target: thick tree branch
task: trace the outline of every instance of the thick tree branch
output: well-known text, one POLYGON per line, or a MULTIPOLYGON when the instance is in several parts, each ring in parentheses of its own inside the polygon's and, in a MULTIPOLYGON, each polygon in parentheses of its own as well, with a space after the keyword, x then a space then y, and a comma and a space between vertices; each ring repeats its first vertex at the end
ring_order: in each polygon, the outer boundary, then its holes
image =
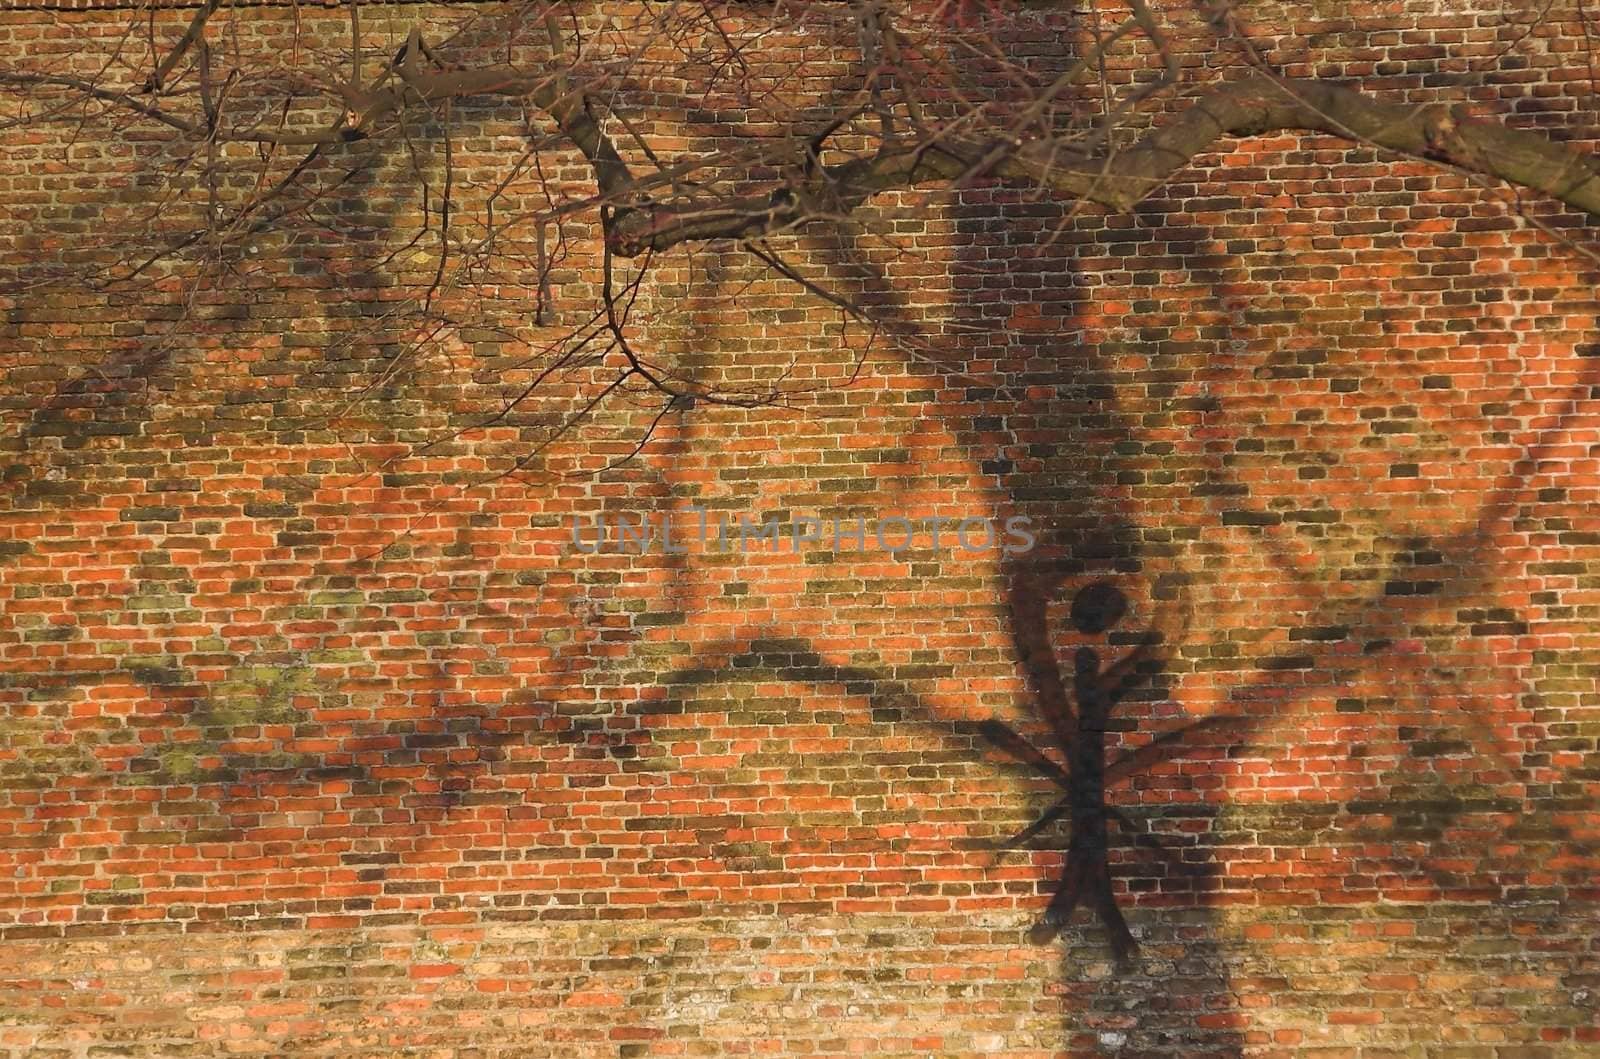
POLYGON ((159 92, 164 88, 168 77, 187 52, 202 38, 206 23, 219 7, 222 0, 209 0, 196 12, 183 35, 173 49, 151 74, 143 86, 145 92, 159 92))
POLYGON ((98 101, 125 108, 182 132, 198 135, 203 131, 198 125, 133 96, 127 90, 111 89, 80 78, 57 75, 0 71, 0 84, 24 88, 47 88, 68 89, 98 101))
POLYGON ((921 184, 962 179, 1003 145, 1004 155, 984 172, 1041 186, 1121 212, 1131 209, 1220 139, 1294 130, 1320 132, 1415 157, 1438 161, 1547 194, 1589 215, 1600 217, 1600 163, 1539 133, 1514 129, 1441 105, 1420 107, 1379 102, 1352 89, 1315 80, 1286 80, 1259 76, 1217 87, 1196 99, 1179 117, 1126 150, 1098 158, 1071 154, 1069 145, 1045 139, 1012 146, 988 142, 930 144, 822 168, 801 186, 786 186, 770 195, 732 199, 714 208, 657 203, 620 214, 611 232, 614 252, 627 256, 691 241, 749 237, 855 209, 877 193, 921 184))

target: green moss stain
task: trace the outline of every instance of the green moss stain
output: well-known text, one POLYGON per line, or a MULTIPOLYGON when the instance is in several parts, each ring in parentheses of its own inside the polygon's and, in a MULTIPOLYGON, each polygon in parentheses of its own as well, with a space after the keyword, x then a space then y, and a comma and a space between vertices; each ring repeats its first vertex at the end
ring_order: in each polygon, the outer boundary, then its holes
POLYGON ((194 699, 191 713, 170 729, 167 742, 129 763, 130 780, 139 784, 162 785, 226 781, 250 771, 318 768, 323 763, 316 754, 294 751, 276 739, 265 749, 257 745, 241 750, 242 740, 258 744, 264 727, 297 726, 304 720, 306 708, 324 699, 333 690, 312 665, 298 662, 278 665, 242 664, 230 669, 222 681, 205 686, 203 696, 194 699))

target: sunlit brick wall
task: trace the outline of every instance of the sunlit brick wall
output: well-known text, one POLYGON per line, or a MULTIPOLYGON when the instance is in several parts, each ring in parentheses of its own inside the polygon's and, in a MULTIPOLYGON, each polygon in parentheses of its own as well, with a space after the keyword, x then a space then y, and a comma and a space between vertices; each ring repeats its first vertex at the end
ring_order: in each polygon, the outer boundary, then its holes
MULTIPOLYGON (((879 335, 725 245, 675 251, 653 262, 629 325, 641 347, 712 389, 795 385, 791 401, 752 409, 619 394, 578 418, 604 376, 561 373, 520 397, 601 291, 596 227, 573 213, 547 292, 512 260, 418 348, 381 331, 387 307, 429 276, 425 245, 390 286, 313 225, 262 234, 232 283, 129 295, 42 285, 51 263, 139 216, 138 171, 155 149, 95 123, 1 132, 0 511, 0 1054, 20 1056, 1051 1056, 1581 1056, 1600 1050, 1597 843, 1600 605, 1597 342, 1593 224, 1451 172, 1328 139, 1284 135, 1225 143, 1128 216, 994 186, 885 195, 849 230, 809 229, 782 244, 808 276, 879 314, 879 335), (1062 868, 1065 822, 1016 853, 994 851, 1060 794, 977 736, 977 723, 999 717, 1049 749, 1035 656, 1123 658, 1159 629, 1111 723, 1112 782, 1115 891, 1142 948, 1131 970, 1117 971, 1092 908, 1049 946, 1026 939, 1062 868), (1098 580, 1115 584, 1131 607, 1111 633, 1088 638, 1067 621, 1073 593, 1098 580), (778 541, 740 539, 739 522, 780 524, 778 541), (620 520, 652 527, 650 547, 619 541, 620 520)), ((1262 51, 1296 74, 1351 79, 1386 100, 1471 100, 1481 113, 1593 145, 1598 119, 1580 11, 1489 3, 1245 5, 1262 51)), ((464 232, 528 140, 520 107, 494 102, 455 114, 464 232)), ((8 3, 0 19, 7 62, 118 40, 130 9, 8 3)), ((405 150, 391 144, 318 215, 407 239, 421 218, 405 150)), ((337 7, 258 6, 227 15, 238 48, 337 47, 348 26, 337 7)), ((668 101, 635 122, 668 154, 738 133, 714 99, 698 115, 668 101)), ((380 5, 365 20, 377 42, 452 23, 466 6, 380 5)), ((1237 68, 1188 8, 1171 10, 1185 64, 1237 68)), ((559 195, 588 194, 582 159, 554 145, 541 158, 559 195)), ((799 61, 817 42, 778 36, 754 61, 799 61)), ((540 209, 538 183, 522 173, 504 201, 540 209)))

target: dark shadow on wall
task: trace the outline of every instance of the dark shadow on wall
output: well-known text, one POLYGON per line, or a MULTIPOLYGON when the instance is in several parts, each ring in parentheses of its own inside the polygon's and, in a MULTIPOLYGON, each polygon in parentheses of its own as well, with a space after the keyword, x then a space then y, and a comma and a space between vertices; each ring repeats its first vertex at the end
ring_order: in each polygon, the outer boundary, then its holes
MULTIPOLYGON (((1103 367, 1147 339, 1108 340, 1066 356, 1049 346, 1074 333, 1069 321, 1093 314, 1093 297, 1064 284, 1040 294, 1012 282, 1040 267, 1014 245, 1027 237, 993 235, 1040 222, 1013 218, 989 201, 970 211, 972 298, 955 304, 976 327, 949 342, 951 364, 965 367, 969 357, 1006 363, 1007 350, 1024 364, 1005 380, 1030 387, 1024 401, 952 374, 945 391, 964 390, 972 405, 949 404, 937 411, 997 476, 996 503, 1008 513, 1029 512, 1048 528, 1038 551, 1008 564, 1013 632, 1042 716, 1061 715, 1062 681, 1049 641, 1049 607, 1087 580, 1118 571, 1130 582, 1180 563, 1186 543, 1160 526, 1139 527, 1123 521, 1122 485, 1145 481, 1159 446, 1141 447, 1129 416, 1118 411, 1119 392, 1134 379, 1103 367), (1019 315, 1009 298, 1044 306, 1019 315), (1020 316, 1029 329, 1008 333, 1003 325, 1020 316), (991 336, 992 350, 972 334, 991 336)), ((1470 531, 1446 540, 1409 537, 1389 543, 1369 593, 1321 597, 1317 581, 1297 574, 1290 554, 1264 538, 1263 547, 1304 599, 1299 644, 1255 663, 1225 695, 1220 714, 1191 724, 1125 728, 1127 755, 1112 762, 1106 779, 1114 787, 1169 761, 1238 758, 1274 749, 1261 740, 1309 699, 1360 678, 1377 664, 1409 669, 1421 688, 1439 681, 1445 670, 1397 655, 1393 649, 1432 608, 1456 600, 1464 619, 1493 626, 1492 614, 1470 619, 1472 600, 1488 596, 1497 571, 1496 536, 1515 518, 1525 518, 1538 502, 1529 484, 1580 415, 1593 380, 1586 372, 1550 424, 1501 478, 1470 531)), ((1152 832, 1177 833, 1189 846, 1173 875, 1151 859, 1126 861, 1128 885, 1167 897, 1142 904, 1151 938, 1166 929, 1173 959, 1151 964, 1152 974, 1079 993, 1082 1027, 1069 1021, 1069 1038, 1094 1047, 1077 1029, 1102 1026, 1107 1048, 1142 1039, 1154 1047, 1236 1056, 1244 1045, 1224 950, 1199 923, 1215 923, 1203 904, 1222 887, 1221 857, 1232 840, 1222 807, 1175 803, 1131 810, 1152 832), (1147 1039, 1120 1014, 1136 992, 1145 1010, 1187 1013, 1153 1022, 1147 1039), (1196 907, 1168 912, 1160 907, 1180 893, 1196 907)), ((1357 799, 1323 818, 1319 841, 1348 842, 1381 835, 1382 844, 1432 847, 1460 815, 1527 812, 1522 803, 1451 778, 1433 793, 1396 783, 1396 772, 1380 802, 1357 799)), ((1389 724, 1404 754, 1415 760, 1466 752, 1466 744, 1426 717, 1420 724, 1374 702, 1362 723, 1376 731, 1389 724)), ((1507 746, 1485 721, 1473 738, 1489 766, 1510 772, 1513 787, 1545 750, 1507 746)), ((1443 846, 1438 854, 1391 854, 1378 870, 1410 880, 1426 877, 1442 891, 1463 885, 1459 871, 1425 865, 1451 856, 1443 846)), ((1063 242, 1079 252, 1107 240, 1125 257, 1165 222, 1158 214, 1135 222, 1135 231, 1072 231, 1063 242)), ((1570 834, 1541 810, 1506 833, 1535 840, 1529 855, 1570 834)), ((1170 266, 1219 284, 1218 257, 1194 248, 1170 266)), ((1222 401, 1185 397, 1168 387, 1175 408, 1226 413, 1222 401)), ((1229 505, 1249 513, 1249 486, 1234 482, 1229 505)), ((1265 825, 1298 835, 1306 821, 1286 819, 1265 825)), ((1152 347, 1170 342, 1170 332, 1151 328, 1152 347)), ((1162 349, 1151 349, 1150 373, 1160 375, 1162 349)), ((1064 978, 1083 978, 1084 968, 1069 961, 1064 978)), ((1567 842, 1563 851, 1587 856, 1587 844, 1567 842)), ((1211 298, 1221 316, 1226 300, 1218 289, 1211 298)), ((1071 260, 1053 260, 1064 275, 1074 267, 1071 260)), ((1105 949, 1080 944, 1073 955, 1105 949)))
MULTIPOLYGON (((924 215, 953 223, 957 247, 950 267, 948 320, 928 313, 925 290, 914 299, 860 237, 831 248, 830 264, 846 268, 855 298, 887 336, 885 350, 903 345, 906 373, 925 377, 940 396, 927 413, 950 433, 961 458, 990 478, 987 515, 1027 517, 1040 539, 1032 551, 1003 560, 1002 612, 1011 630, 1036 725, 1055 730, 1073 725, 1051 612, 1089 581, 1110 577, 1130 588, 1182 571, 1190 533, 1132 523, 1129 485, 1143 481, 1160 446, 1140 442, 1137 417, 1126 411, 1124 389, 1137 381, 1117 361, 1139 351, 1138 341, 1097 317, 1097 300, 1107 296, 1098 277, 1086 275, 1080 259, 1134 251, 1137 233, 1103 228, 1087 218, 1067 224, 1070 207, 1014 189, 964 188, 956 201, 924 215)), ((1151 1010, 1176 1005, 1186 1018, 1198 1011, 1227 1027, 1234 1004, 1223 959, 1195 918, 1211 922, 1204 904, 1220 887, 1203 838, 1183 833, 1178 839, 1191 844, 1172 865, 1116 850, 1108 872, 1122 901, 1138 889, 1150 894, 1133 914, 1135 932, 1159 932, 1168 906, 1177 905, 1176 926, 1165 938, 1166 960, 1137 975, 1151 1010)), ((1067 1037, 1077 1041, 1079 1027, 1122 1021, 1128 996, 1100 992, 1107 948, 1093 915, 1081 915, 1065 934, 1064 980, 1071 995, 1067 1037)), ((1138 745, 1141 725, 1168 690, 1160 663, 1145 664, 1135 709, 1111 722, 1110 745, 1138 745)), ((1139 646, 1143 635, 1137 630, 1104 639, 1102 663, 1108 667, 1139 646)), ((1236 1054, 1243 1038, 1226 1028, 1200 1034, 1222 1054, 1236 1054)), ((1037 836, 1046 849, 1068 846, 1061 828, 1037 836)), ((1133 823, 1139 842, 1169 829, 1133 823)), ((1192 811, 1174 803, 1174 816, 1192 811)))
POLYGON ((964 192, 953 212, 958 231, 969 233, 957 255, 955 312, 962 356, 998 366, 1007 394, 968 391, 969 406, 944 410, 961 443, 994 475, 994 501, 1002 516, 1026 516, 1040 538, 1033 550, 1004 559, 1004 605, 1035 729, 1056 746, 1057 784, 1101 786, 1104 813, 1086 805, 1070 827, 1060 801, 1043 811, 1028 842, 1063 854, 1041 882, 1054 895, 1033 932, 1037 942, 1059 931, 1063 1043, 1077 1054, 1127 1054, 1131 1050, 1228 1057, 1242 1054, 1230 969, 1209 904, 1221 887, 1208 833, 1170 826, 1184 803, 1151 804, 1160 788, 1147 789, 1134 805, 1125 777, 1103 768, 1137 743, 1180 672, 1171 667, 1187 626, 1170 609, 1187 605, 1190 537, 1184 529, 1141 524, 1138 489, 1159 477, 1160 445, 1146 443, 1134 394, 1179 397, 1175 387, 1161 380, 1161 356, 1107 304, 1125 297, 1095 261, 1138 256, 1144 226, 1121 227, 1040 195, 1002 187, 964 192), (1071 603, 1096 585, 1157 602, 1158 613, 1102 629, 1076 620, 1071 603), (1092 699, 1115 686, 1116 709, 1084 711, 1078 698, 1087 691, 1092 699), (1126 364, 1147 357, 1152 378, 1136 379, 1126 364), (1076 899, 1077 916, 1055 923, 1076 899), (1096 874, 1104 897, 1091 902, 1096 874), (1119 942, 1124 911, 1130 933, 1119 942))
MULTIPOLYGON (((1185 533, 1151 532, 1129 521, 1127 477, 1146 474, 1147 455, 1136 439, 1136 423, 1121 410, 1121 387, 1133 380, 1111 366, 1118 354, 1091 340, 1097 284, 1080 282, 1078 261, 1100 240, 1126 239, 1126 233, 1058 230, 1068 207, 1002 188, 963 190, 959 203, 928 214, 954 223, 959 245, 950 273, 950 319, 941 322, 897 283, 892 262, 883 265, 847 238, 829 249, 829 265, 846 269, 853 295, 888 337, 909 346, 904 371, 925 377, 940 397, 928 413, 953 436, 961 458, 992 478, 986 515, 1028 517, 1040 536, 1036 549, 1003 562, 1003 613, 1011 629, 1037 726, 1050 730, 1071 715, 1050 613, 1086 583, 1108 577, 1130 588, 1183 570, 1185 533)), ((1081 1042, 1080 1031, 1105 1024, 1111 1040, 1126 1039, 1129 990, 1137 991, 1145 1008, 1171 1012, 1163 1040, 1180 1049, 1199 1041, 1217 1055, 1237 1055, 1243 1039, 1230 1027, 1234 1002, 1224 959, 1212 940, 1205 903, 1220 887, 1205 836, 1167 826, 1174 820, 1192 821, 1193 810, 1174 803, 1168 816, 1143 803, 1130 811, 1128 839, 1148 845, 1169 834, 1188 847, 1176 852, 1112 850, 1106 872, 1119 900, 1151 892, 1132 913, 1134 931, 1146 937, 1150 955, 1114 989, 1104 972, 1108 946, 1095 916, 1081 914, 1064 934, 1069 1039, 1081 1042), (1214 1028, 1196 1030, 1197 1012, 1214 1028)), ((801 683, 852 682, 869 695, 893 678, 879 667, 830 668, 814 643, 783 641, 776 653, 756 646, 764 635, 758 631, 697 654, 697 668, 677 671, 667 681, 705 680, 721 666, 752 666, 801 683)), ((1111 720, 1107 743, 1126 746, 1170 687, 1160 660, 1140 657, 1127 664, 1142 681, 1135 712, 1111 720)), ((1141 649, 1143 632, 1118 630, 1100 639, 1103 667, 1114 668, 1141 649)), ((1070 849, 1064 828, 1028 835, 1040 849, 1070 849)), ((982 748, 993 728, 944 726, 982 748)), ((1030 775, 1053 774, 1035 756, 1026 765, 1030 775)), ((732 669, 717 679, 738 680, 732 669)))

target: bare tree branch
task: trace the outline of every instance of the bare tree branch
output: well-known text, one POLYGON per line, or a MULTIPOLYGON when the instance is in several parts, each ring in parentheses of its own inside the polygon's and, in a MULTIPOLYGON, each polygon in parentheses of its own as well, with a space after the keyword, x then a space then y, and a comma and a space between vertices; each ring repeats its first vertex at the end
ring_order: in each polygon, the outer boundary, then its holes
POLYGON ((202 40, 206 23, 220 6, 222 0, 206 0, 205 4, 197 10, 183 35, 173 49, 151 74, 143 86, 144 92, 161 92, 166 86, 168 77, 191 48, 202 40))
MULTIPOLYGON (((993 175, 1041 185, 1065 196, 1085 199, 1119 212, 1131 209, 1222 138, 1252 136, 1285 131, 1320 132, 1492 177, 1547 194, 1587 214, 1600 217, 1600 162, 1540 134, 1470 117, 1460 108, 1382 103, 1350 88, 1307 79, 1279 80, 1260 76, 1216 87, 1198 98, 1176 119, 1153 132, 1129 150, 1099 158, 1074 156, 1047 139, 1005 147, 1005 157, 990 169, 993 175)), ((744 197, 709 210, 665 204, 648 206, 619 217, 611 232, 616 252, 627 255, 693 240, 744 238, 855 209, 875 194, 922 184, 962 179, 996 147, 994 143, 937 143, 826 167, 800 188, 785 187, 765 196, 744 197)))

